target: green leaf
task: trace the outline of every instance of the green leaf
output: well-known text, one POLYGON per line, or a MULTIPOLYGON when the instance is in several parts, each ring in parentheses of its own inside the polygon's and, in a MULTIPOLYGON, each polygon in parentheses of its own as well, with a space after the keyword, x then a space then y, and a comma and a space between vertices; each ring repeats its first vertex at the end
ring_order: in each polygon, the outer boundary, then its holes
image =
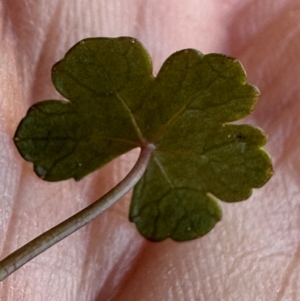
POLYGON ((34 168, 37 175, 48 181, 58 181, 70 178, 80 179, 122 154, 141 145, 143 138, 131 112, 131 108, 138 105, 142 100, 144 89, 153 81, 151 60, 141 44, 131 38, 110 39, 106 38, 91 38, 80 42, 68 51, 64 58, 52 67, 52 79, 56 88, 68 101, 62 101, 50 100, 41 102, 31 107, 26 116, 22 121, 16 133, 16 144, 21 154, 25 159, 34 163, 34 168))
POLYGON ((134 189, 130 210, 130 219, 147 239, 157 241, 170 237, 178 241, 190 240, 207 234, 221 218, 221 211, 217 199, 229 202, 245 200, 251 195, 252 189, 261 187, 268 181, 273 172, 269 155, 261 148, 267 141, 262 131, 252 126, 229 124, 252 113, 258 94, 257 89, 246 83, 245 73, 238 60, 219 54, 204 55, 194 49, 186 49, 175 53, 166 60, 156 78, 152 74, 151 60, 147 52, 137 40, 129 37, 117 38, 93 38, 84 40, 75 45, 52 69, 53 84, 68 101, 47 100, 33 105, 19 125, 15 137, 15 142, 21 154, 25 159, 34 163, 35 172, 45 180, 56 181, 72 178, 78 180, 115 158, 131 149, 152 143, 156 146, 145 174, 134 189))

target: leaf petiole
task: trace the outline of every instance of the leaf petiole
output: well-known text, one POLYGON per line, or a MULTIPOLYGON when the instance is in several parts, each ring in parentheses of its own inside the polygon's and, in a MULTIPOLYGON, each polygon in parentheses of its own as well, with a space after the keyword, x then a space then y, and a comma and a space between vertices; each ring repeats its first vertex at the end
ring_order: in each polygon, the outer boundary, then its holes
POLYGON ((138 160, 132 169, 123 180, 107 193, 89 206, 61 223, 42 234, 14 252, 5 258, 0 263, 0 281, 4 280, 7 277, 32 259, 76 231, 87 224, 102 213, 128 192, 132 188, 133 188, 143 175, 146 169, 152 153, 155 148, 155 145, 149 143, 142 147, 138 160))

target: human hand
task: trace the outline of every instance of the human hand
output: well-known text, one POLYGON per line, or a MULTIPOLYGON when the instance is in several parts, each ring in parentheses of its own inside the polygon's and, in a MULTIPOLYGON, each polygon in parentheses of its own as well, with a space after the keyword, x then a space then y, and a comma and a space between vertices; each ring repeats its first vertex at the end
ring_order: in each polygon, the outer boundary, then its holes
POLYGON ((50 83, 50 68, 75 42, 90 36, 133 36, 144 44, 153 58, 155 73, 170 53, 185 48, 196 48, 205 53, 220 52, 237 57, 243 64, 248 74, 249 82, 259 87, 261 94, 255 113, 246 120, 263 128, 269 136, 267 148, 273 156, 275 174, 266 186, 256 191, 248 201, 235 204, 222 203, 223 220, 205 237, 186 243, 165 242, 153 243, 145 241, 127 219, 129 198, 125 198, 90 224, 33 260, 0 284, 0 299, 4 301, 39 300, 101 301, 160 300, 298 300, 299 250, 298 244, 299 212, 297 204, 299 197, 299 157, 297 153, 299 125, 299 104, 297 97, 299 93, 297 56, 298 46, 298 21, 300 13, 295 1, 273 1, 271 6, 258 0, 234 1, 201 0, 181 1, 154 0, 150 2, 134 0, 105 2, 76 0, 71 2, 64 0, 39 3, 33 0, 2 1, 0 9, 2 20, 2 36, 0 68, 1 88, 1 140, 0 189, 2 197, 0 204, 1 214, 0 219, 2 258, 36 236, 78 211, 107 191, 128 172, 136 157, 136 152, 115 161, 77 183, 71 180, 59 183, 48 183, 38 179, 32 171, 32 166, 21 159, 12 141, 16 126, 32 103, 45 99, 61 99, 50 83))

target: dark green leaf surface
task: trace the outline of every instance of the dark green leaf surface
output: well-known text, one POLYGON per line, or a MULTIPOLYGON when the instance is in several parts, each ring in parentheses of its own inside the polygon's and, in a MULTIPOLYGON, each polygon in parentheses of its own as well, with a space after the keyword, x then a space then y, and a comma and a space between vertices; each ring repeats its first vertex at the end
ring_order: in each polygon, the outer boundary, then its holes
POLYGON ((55 86, 60 93, 70 101, 60 102, 52 100, 38 103, 31 108, 19 127, 16 134, 17 139, 16 144, 20 152, 25 159, 34 162, 34 167, 37 174, 44 179, 50 181, 58 181, 70 178, 80 179, 113 159, 130 150, 139 146, 142 142, 143 138, 134 120, 131 109, 143 100, 144 89, 153 81, 151 60, 141 44, 131 38, 110 39, 106 38, 91 38, 80 42, 68 51, 64 58, 52 67, 52 79, 55 86))
POLYGON ((53 82, 57 89, 68 101, 47 100, 34 105, 20 124, 15 135, 15 142, 20 152, 25 159, 34 163, 35 172, 45 180, 56 181, 72 178, 79 179, 133 148, 153 143, 156 147, 146 172, 134 189, 130 211, 130 220, 135 222, 142 235, 151 240, 160 241, 169 237, 179 241, 193 239, 208 233, 221 218, 221 210, 216 199, 231 202, 245 200, 251 195, 252 189, 263 186, 272 175, 272 167, 269 155, 261 148, 266 142, 265 135, 258 129, 251 126, 227 124, 251 113, 257 99, 258 91, 246 82, 245 73, 239 62, 232 58, 218 54, 203 55, 196 50, 188 49, 174 53, 166 61, 155 79, 152 74, 151 61, 147 52, 137 40, 128 37, 114 38, 95 38, 83 40, 72 48, 61 61, 54 65, 52 72, 53 82))

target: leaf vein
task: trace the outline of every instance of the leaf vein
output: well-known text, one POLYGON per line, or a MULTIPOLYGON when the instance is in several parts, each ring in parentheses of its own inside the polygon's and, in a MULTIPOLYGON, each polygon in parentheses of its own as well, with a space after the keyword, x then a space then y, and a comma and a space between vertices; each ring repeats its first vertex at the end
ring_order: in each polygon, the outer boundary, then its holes
POLYGON ((139 127, 133 114, 131 110, 125 101, 119 94, 120 93, 116 93, 117 98, 120 100, 123 106, 126 110, 128 113, 132 124, 140 140, 143 144, 145 144, 147 143, 145 138, 144 138, 142 133, 139 127))
MULTIPOLYGON (((171 124, 175 122, 185 110, 189 108, 189 107, 195 100, 198 96, 200 94, 205 90, 209 88, 215 81, 218 77, 221 77, 221 72, 220 70, 210 81, 206 86, 201 89, 194 95, 190 97, 190 98, 185 105, 184 105, 175 113, 173 115, 157 132, 154 136, 153 141, 155 142, 171 125, 171 124)), ((221 71, 223 72, 228 68, 231 66, 229 65, 221 71)))
MULTIPOLYGON (((131 110, 124 99, 120 96, 119 91, 122 89, 117 90, 114 83, 106 70, 105 66, 101 63, 99 61, 97 57, 91 49, 85 44, 84 44, 86 49, 92 54, 95 60, 99 66, 101 66, 102 69, 105 76, 110 83, 114 90, 116 96, 119 101, 120 99, 120 101, 125 109, 129 115, 131 122, 140 140, 145 144, 146 144, 146 140, 143 136, 141 131, 139 127, 131 110)), ((126 53, 127 54, 129 50, 129 48, 126 53)))
POLYGON ((162 174, 168 183, 171 188, 173 189, 175 188, 167 174, 161 163, 156 156, 155 158, 154 156, 154 160, 157 165, 159 168, 162 174))

